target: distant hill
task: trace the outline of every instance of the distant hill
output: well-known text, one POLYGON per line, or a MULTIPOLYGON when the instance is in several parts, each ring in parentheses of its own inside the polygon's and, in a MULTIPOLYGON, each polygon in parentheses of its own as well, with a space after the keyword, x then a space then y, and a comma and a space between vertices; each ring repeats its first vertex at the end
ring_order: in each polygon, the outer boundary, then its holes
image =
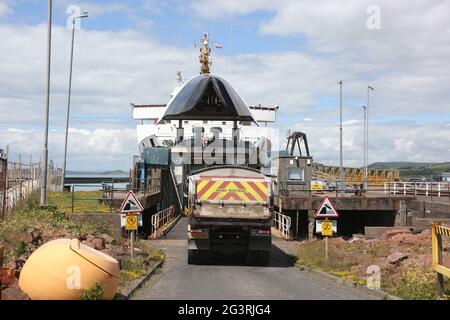
POLYGON ((121 170, 101 171, 82 171, 72 170, 68 170, 66 175, 73 176, 80 176, 84 175, 91 176, 95 175, 98 176, 115 176, 120 177, 129 175, 129 172, 128 172, 121 170))
POLYGON ((427 163, 405 162, 377 162, 370 165, 369 167, 373 169, 399 169, 401 177, 428 177, 432 176, 435 177, 439 177, 445 172, 450 172, 450 162, 442 163, 427 163))

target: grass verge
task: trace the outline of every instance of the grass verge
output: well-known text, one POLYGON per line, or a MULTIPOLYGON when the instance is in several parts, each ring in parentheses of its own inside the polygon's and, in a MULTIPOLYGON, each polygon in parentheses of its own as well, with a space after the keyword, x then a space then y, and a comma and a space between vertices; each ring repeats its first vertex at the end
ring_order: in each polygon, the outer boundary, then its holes
MULTIPOLYGON (((436 273, 432 270, 431 265, 427 264, 423 250, 431 250, 428 245, 423 247, 417 246, 408 246, 409 252, 404 244, 392 244, 382 241, 356 241, 351 243, 338 238, 329 240, 329 259, 326 261, 324 241, 307 241, 300 244, 298 250, 298 263, 316 269, 353 281, 360 285, 367 286, 368 280, 373 279, 374 273, 369 272, 369 267, 374 266, 380 271, 381 289, 390 294, 409 300, 434 300, 438 298, 436 286, 436 273), (409 257, 404 261, 397 263, 390 263, 387 258, 393 250, 401 250, 408 253, 409 257)), ((450 280, 447 278, 446 287, 450 289, 450 280)))

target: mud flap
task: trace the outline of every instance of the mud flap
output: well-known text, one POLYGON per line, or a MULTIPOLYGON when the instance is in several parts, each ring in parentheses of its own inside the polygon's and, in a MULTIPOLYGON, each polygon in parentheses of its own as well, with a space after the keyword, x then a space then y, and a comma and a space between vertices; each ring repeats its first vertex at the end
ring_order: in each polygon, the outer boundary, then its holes
POLYGON ((272 247, 271 239, 271 235, 258 235, 252 234, 249 239, 248 250, 251 251, 271 251, 271 245, 272 247))
POLYGON ((211 248, 210 240, 208 239, 203 240, 197 239, 189 239, 188 242, 188 250, 210 250, 211 248))

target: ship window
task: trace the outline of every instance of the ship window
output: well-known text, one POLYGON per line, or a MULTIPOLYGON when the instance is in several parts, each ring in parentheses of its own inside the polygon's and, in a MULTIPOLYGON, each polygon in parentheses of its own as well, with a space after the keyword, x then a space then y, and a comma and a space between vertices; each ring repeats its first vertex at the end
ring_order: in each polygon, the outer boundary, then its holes
POLYGON ((301 168, 297 168, 293 167, 295 168, 289 168, 289 180, 296 180, 303 181, 304 179, 304 170, 301 168))

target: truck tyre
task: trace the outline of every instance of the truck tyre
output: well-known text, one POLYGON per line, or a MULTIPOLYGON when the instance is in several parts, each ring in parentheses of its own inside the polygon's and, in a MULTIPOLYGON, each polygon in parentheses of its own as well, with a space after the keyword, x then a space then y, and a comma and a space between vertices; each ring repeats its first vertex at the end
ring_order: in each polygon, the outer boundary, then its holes
POLYGON ((253 266, 257 266, 258 264, 259 256, 259 252, 257 251, 248 251, 247 254, 246 261, 247 265, 253 266))
POLYGON ((190 265, 197 264, 198 261, 197 250, 188 250, 188 264, 190 265))
POLYGON ((264 266, 268 266, 270 261, 270 251, 260 251, 259 254, 259 265, 264 266))

